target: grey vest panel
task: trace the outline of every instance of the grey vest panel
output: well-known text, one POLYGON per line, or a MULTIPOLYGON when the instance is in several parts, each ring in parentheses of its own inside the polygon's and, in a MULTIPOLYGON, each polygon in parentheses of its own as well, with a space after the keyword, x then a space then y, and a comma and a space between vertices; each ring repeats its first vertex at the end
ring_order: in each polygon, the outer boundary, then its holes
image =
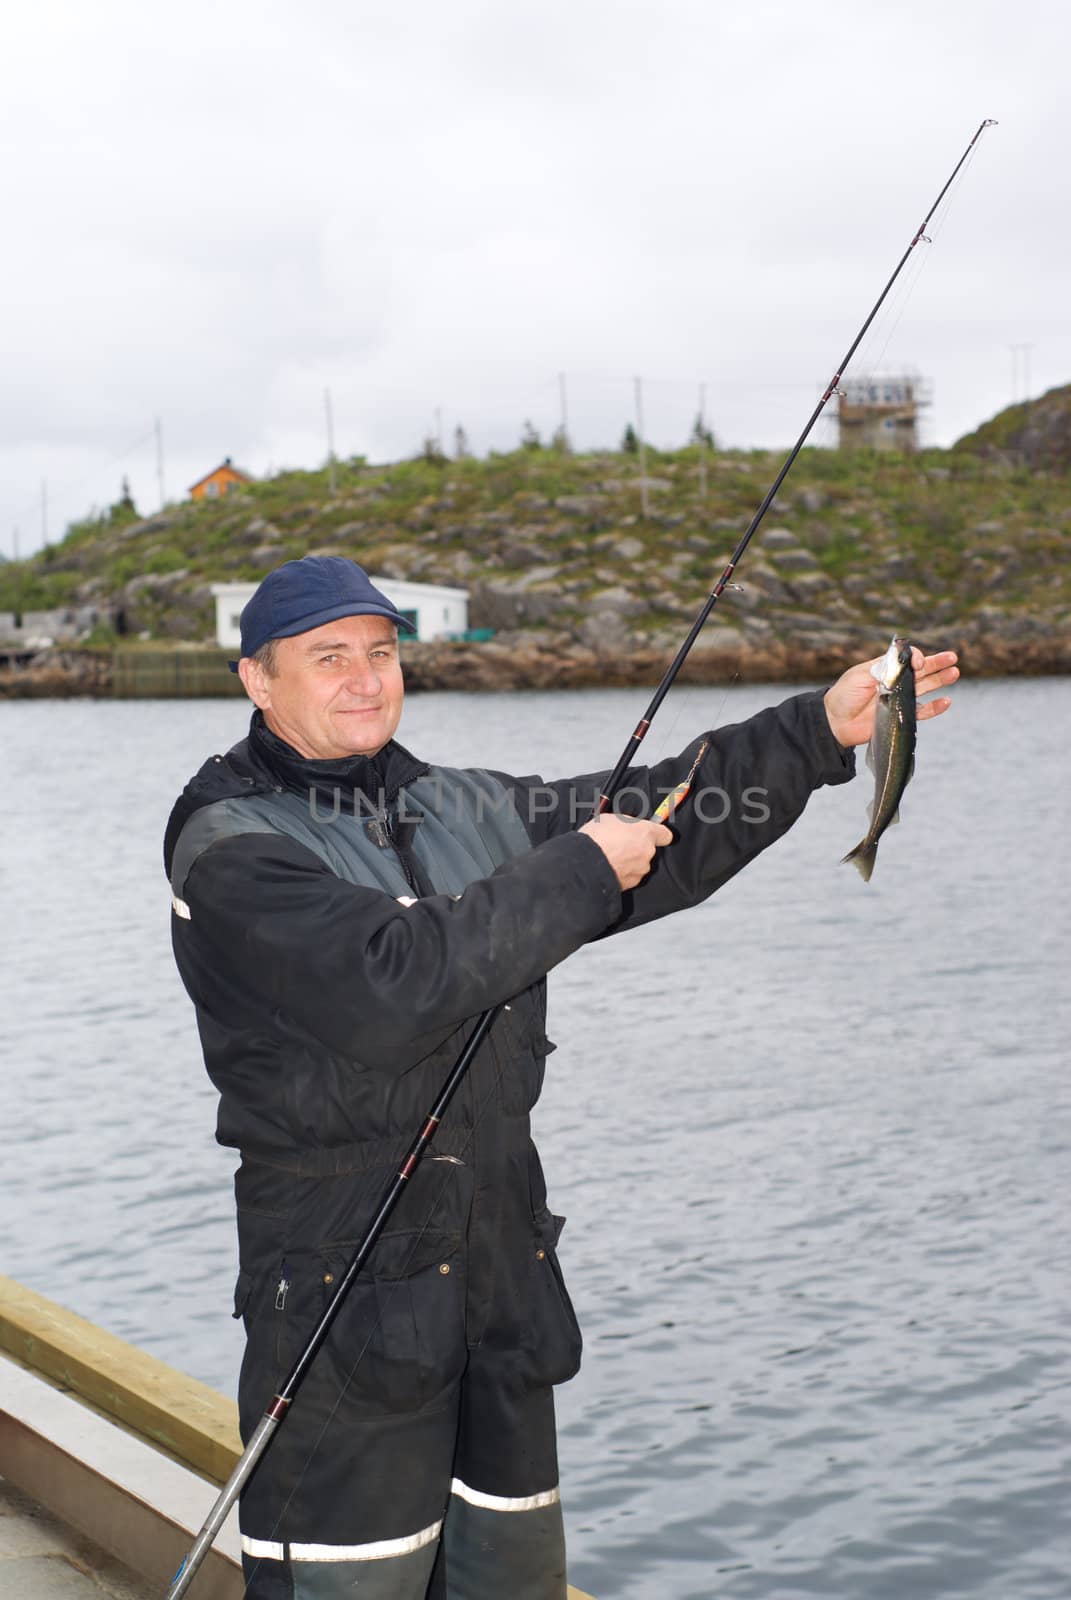
POLYGON ((172 861, 171 885, 173 894, 181 900, 188 874, 197 858, 217 841, 245 832, 271 833, 279 831, 269 820, 257 816, 251 809, 251 800, 234 798, 216 802, 197 811, 184 826, 177 842, 172 861))
POLYGON ((487 772, 476 769, 463 770, 432 767, 428 774, 407 787, 400 798, 404 806, 403 815, 423 814, 423 821, 413 835, 413 851, 439 892, 458 894, 472 881, 489 876, 500 864, 531 849, 531 843, 508 790, 487 772))
MULTIPOLYGON (((340 794, 338 809, 285 791, 217 801, 195 813, 184 827, 175 850, 172 873, 172 892, 181 899, 187 877, 198 856, 219 840, 249 833, 272 833, 286 835, 313 852, 336 876, 353 883, 381 889, 397 898, 413 892, 394 850, 380 848, 368 826, 368 816, 355 816, 340 794)), ((484 771, 431 768, 428 774, 403 790, 398 798, 401 815, 423 817, 413 836, 412 848, 438 893, 460 894, 469 883, 491 874, 499 864, 529 850, 531 843, 506 788, 484 771)))

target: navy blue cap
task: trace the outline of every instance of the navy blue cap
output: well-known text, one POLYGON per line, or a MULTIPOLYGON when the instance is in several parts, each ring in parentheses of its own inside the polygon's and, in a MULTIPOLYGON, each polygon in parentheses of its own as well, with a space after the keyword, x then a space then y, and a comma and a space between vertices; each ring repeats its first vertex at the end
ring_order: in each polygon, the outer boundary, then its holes
MULTIPOLYGON (((286 563, 267 574, 243 609, 240 617, 242 657, 252 656, 267 641, 301 634, 333 620, 351 615, 376 614, 413 633, 416 629, 370 581, 364 570, 350 559, 336 556, 308 556, 286 563)), ((237 662, 228 663, 232 671, 237 671, 237 662)))

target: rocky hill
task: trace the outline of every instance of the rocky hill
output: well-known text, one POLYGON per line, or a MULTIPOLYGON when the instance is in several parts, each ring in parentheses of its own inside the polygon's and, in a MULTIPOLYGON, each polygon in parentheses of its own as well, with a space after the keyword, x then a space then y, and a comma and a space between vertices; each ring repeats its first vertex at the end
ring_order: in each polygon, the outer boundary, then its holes
POLYGON ((971 453, 993 462, 1014 466, 1025 466, 1036 472, 1065 473, 1071 468, 1071 385, 1051 390, 1037 400, 1011 406, 959 441, 955 448, 958 453, 971 453))
MULTIPOLYGON (((211 582, 257 578, 285 559, 310 552, 350 554, 378 574, 463 585, 470 590, 470 626, 497 630, 490 645, 407 646, 413 684, 622 682, 651 677, 679 641, 781 463, 782 456, 764 452, 700 453, 693 447, 672 453, 649 452, 645 484, 632 455, 524 449, 482 460, 425 460, 373 467, 359 460, 338 465, 333 496, 325 472, 287 472, 216 502, 178 505, 145 520, 125 509, 72 527, 62 542, 30 561, 0 569, 0 612, 61 607, 82 619, 100 645, 115 635, 179 641, 212 638, 211 582)), ((1066 671, 1071 669, 1071 476, 1053 468, 1055 446, 1038 445, 1048 466, 1032 467, 982 431, 952 449, 911 456, 807 450, 796 464, 739 570, 740 589, 726 593, 698 645, 691 677, 808 678, 860 651, 878 651, 894 630, 959 647, 970 671, 1066 671)), ((1056 438, 1056 401, 1049 395, 1024 417, 1021 438, 1056 438)), ((1001 417, 986 426, 1009 438, 1001 417)))

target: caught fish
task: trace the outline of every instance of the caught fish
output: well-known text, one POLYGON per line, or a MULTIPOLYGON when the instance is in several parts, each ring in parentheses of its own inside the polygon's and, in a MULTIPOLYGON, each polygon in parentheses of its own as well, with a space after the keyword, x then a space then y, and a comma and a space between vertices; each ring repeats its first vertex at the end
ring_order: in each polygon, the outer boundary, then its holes
POLYGON ((870 669, 879 686, 874 728, 867 751, 867 762, 875 774, 875 793, 868 809, 870 825, 865 837, 842 861, 854 863, 865 881, 870 881, 880 839, 887 827, 899 821, 898 810, 904 791, 913 774, 916 737, 916 695, 910 643, 895 636, 885 656, 870 669))

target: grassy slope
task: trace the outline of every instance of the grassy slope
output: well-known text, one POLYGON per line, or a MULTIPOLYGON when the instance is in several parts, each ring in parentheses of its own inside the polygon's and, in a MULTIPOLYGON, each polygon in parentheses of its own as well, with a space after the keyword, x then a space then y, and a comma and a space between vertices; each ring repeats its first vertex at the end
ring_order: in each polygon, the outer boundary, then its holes
MULTIPOLYGON (((214 581, 256 579, 284 559, 322 549, 351 554, 375 572, 480 587, 526 582, 546 603, 531 605, 516 626, 578 627, 599 591, 626 588, 644 607, 629 623, 636 633, 660 636, 696 607, 768 486, 782 458, 767 452, 723 452, 707 458, 707 495, 700 496, 699 457, 694 449, 648 455, 651 515, 641 521, 636 458, 608 452, 571 457, 542 449, 443 464, 419 460, 379 467, 340 463, 333 498, 325 471, 284 473, 223 501, 180 505, 144 522, 105 519, 75 525, 60 544, 30 561, 0 569, 0 610, 43 609, 78 603, 128 606, 134 626, 161 637, 210 637, 215 623, 206 585, 214 581)), ((961 448, 906 457, 805 450, 782 489, 741 570, 747 598, 721 609, 723 626, 763 617, 778 624, 884 626, 889 616, 912 631, 998 612, 1066 625, 1071 599, 1071 477, 1035 472, 961 448)))

